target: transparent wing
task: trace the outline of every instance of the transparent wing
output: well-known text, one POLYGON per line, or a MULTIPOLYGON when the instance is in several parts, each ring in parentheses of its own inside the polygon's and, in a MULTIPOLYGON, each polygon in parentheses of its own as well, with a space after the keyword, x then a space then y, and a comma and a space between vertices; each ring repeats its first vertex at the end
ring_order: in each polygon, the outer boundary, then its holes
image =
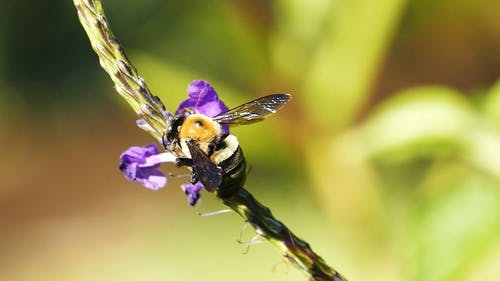
POLYGON ((206 190, 210 192, 214 192, 219 185, 221 184, 222 180, 222 169, 212 162, 208 156, 192 141, 188 141, 187 143, 193 162, 193 171, 196 175, 198 179, 203 185, 206 190))
POLYGON ((149 132, 159 141, 168 126, 166 116, 170 116, 165 107, 158 97, 152 94, 148 88, 144 80, 139 76, 137 71, 127 58, 125 52, 112 32, 106 18, 100 1, 90 0, 74 0, 74 4, 77 9, 80 21, 86 32, 90 40, 92 47, 98 56, 102 67, 109 75, 114 82, 116 91, 127 101, 140 118, 138 122, 139 126, 149 132))
POLYGON ((291 99, 291 94, 272 94, 246 103, 213 117, 214 120, 221 124, 234 125, 239 125, 248 124, 261 121, 267 117, 267 116, 275 113, 291 99))

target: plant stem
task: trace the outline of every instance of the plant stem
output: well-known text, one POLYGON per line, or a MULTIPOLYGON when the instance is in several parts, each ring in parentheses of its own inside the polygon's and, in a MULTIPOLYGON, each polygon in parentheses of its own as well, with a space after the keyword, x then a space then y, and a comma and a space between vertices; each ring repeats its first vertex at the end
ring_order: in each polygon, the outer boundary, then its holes
POLYGON ((255 228, 257 233, 274 244, 284 252, 284 258, 286 259, 307 275, 311 280, 318 281, 345 281, 347 280, 338 272, 326 264, 324 260, 312 250, 308 243, 298 237, 294 234, 280 221, 273 216, 269 208, 263 205, 258 201, 244 188, 240 188, 237 192, 226 197, 217 194, 222 199, 223 203, 232 209, 242 217, 255 228))

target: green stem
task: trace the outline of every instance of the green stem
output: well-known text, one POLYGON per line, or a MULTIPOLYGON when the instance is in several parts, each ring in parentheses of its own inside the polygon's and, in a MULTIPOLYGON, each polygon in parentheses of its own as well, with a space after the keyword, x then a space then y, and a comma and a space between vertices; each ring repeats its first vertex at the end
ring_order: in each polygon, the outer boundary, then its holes
POLYGON ((313 280, 318 281, 345 281, 347 280, 338 272, 326 264, 324 260, 312 250, 308 243, 298 237, 294 234, 280 221, 273 216, 269 208, 263 205, 258 201, 244 188, 240 188, 237 192, 225 198, 219 194, 218 195, 222 200, 224 204, 231 208, 255 228, 257 233, 274 244, 284 252, 284 257, 313 280))

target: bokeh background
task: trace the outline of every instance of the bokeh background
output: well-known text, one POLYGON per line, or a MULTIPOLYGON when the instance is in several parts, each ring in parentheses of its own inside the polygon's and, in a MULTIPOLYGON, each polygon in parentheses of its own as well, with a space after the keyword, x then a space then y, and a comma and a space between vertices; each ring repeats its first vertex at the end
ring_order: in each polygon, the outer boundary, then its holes
MULTIPOLYGON (((230 107, 265 94, 288 91, 295 97, 289 105, 266 122, 234 129, 252 167, 246 187, 298 235, 308 241, 325 260, 351 280, 391 280, 436 281, 497 280, 500 275, 500 81, 500 2, 493 0, 465 1, 397 0, 363 1, 322 0, 146 1, 105 0, 104 7, 112 27, 131 59, 154 93, 173 111, 185 96, 188 83, 195 79, 209 80, 230 107)), ((250 227, 239 236, 244 223, 234 213, 202 218, 196 214, 224 208, 212 194, 204 193, 202 204, 195 208, 189 207, 178 185, 188 178, 171 178, 168 187, 154 193, 124 179, 117 168, 119 154, 129 146, 147 144, 153 139, 135 126, 135 115, 113 90, 111 80, 100 67, 70 1, 25 0, 2 3, 0 21, 0 280, 22 281, 37 280, 306 280, 271 244, 263 243, 247 247, 237 242, 254 236, 250 227)), ((186 172, 167 166, 164 171, 182 175, 186 172)))

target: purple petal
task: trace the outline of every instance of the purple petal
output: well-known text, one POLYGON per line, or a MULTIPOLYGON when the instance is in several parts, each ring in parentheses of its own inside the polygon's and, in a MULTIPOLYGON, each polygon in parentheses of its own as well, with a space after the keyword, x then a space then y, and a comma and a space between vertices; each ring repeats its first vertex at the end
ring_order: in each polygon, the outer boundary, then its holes
POLYGON ((137 177, 137 181, 138 181, 145 187, 152 190, 157 190, 165 186, 167 182, 167 179, 165 175, 159 171, 155 169, 141 169, 140 172, 140 177, 137 177))
POLYGON ((220 100, 216 92, 212 86, 207 82, 203 80, 194 80, 188 87, 188 99, 184 100, 179 106, 176 112, 176 114, 182 113, 182 110, 186 108, 191 108, 197 113, 205 115, 209 117, 213 117, 219 114, 228 110, 224 103, 220 100))
POLYGON ((188 197, 188 203, 192 206, 196 205, 200 198, 200 191, 205 187, 199 181, 195 184, 187 183, 180 186, 188 197))
POLYGON ((174 162, 176 158, 172 154, 167 152, 163 153, 158 153, 158 147, 154 144, 150 144, 142 147, 134 146, 125 151, 120 157, 120 163, 119 168, 127 179, 131 181, 138 181, 145 187, 149 189, 156 190, 165 186, 167 179, 163 173, 159 171, 160 163, 170 162, 174 162))
POLYGON ((145 162, 139 166, 143 167, 151 167, 157 165, 161 163, 166 163, 168 162, 175 163, 176 159, 176 158, 172 153, 168 152, 164 152, 164 153, 157 154, 149 156, 150 157, 145 158, 145 162))
POLYGON ((136 175, 138 163, 127 163, 121 162, 119 166, 119 168, 126 178, 127 180, 134 181, 136 180, 136 175))
POLYGON ((131 147, 121 154, 120 159, 121 163, 144 163, 146 160, 146 158, 152 155, 158 154, 158 150, 156 145, 153 143, 142 147, 136 146, 131 147))

